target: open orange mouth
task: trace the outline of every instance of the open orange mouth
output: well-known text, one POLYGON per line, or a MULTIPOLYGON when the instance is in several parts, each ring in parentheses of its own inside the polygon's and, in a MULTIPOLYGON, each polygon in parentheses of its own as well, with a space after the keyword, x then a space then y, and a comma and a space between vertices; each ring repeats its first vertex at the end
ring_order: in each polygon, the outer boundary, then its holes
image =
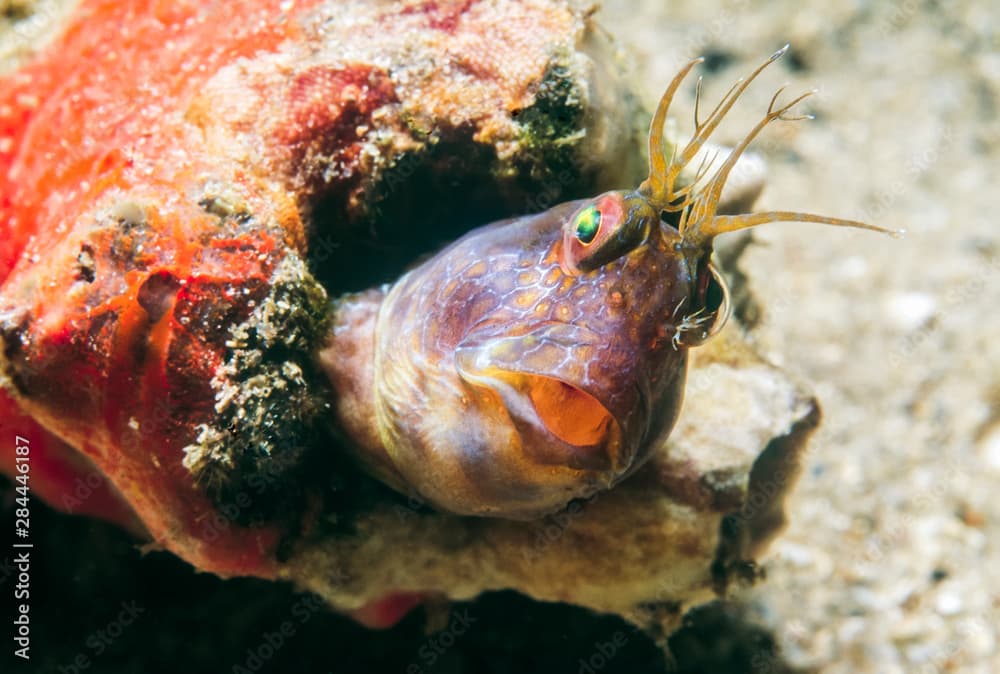
POLYGON ((575 446, 584 447, 599 445, 607 438, 613 419, 607 409, 592 396, 576 387, 556 379, 540 376, 531 376, 529 380, 528 394, 540 419, 550 431, 562 441, 575 446))

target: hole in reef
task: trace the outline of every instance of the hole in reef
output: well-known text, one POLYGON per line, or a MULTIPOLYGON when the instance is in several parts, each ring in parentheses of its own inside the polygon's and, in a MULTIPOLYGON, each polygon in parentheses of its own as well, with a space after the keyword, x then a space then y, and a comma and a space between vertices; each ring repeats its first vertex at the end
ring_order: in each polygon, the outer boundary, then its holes
POLYGON ((364 211, 355 208, 354 218, 344 219, 349 210, 345 193, 331 194, 320 200, 312 212, 309 261, 310 269, 333 296, 394 280, 409 267, 468 231, 509 214, 501 186, 488 173, 495 160, 492 147, 474 143, 470 138, 436 143, 421 155, 405 156, 381 175, 379 182, 367 191, 364 211))
POLYGON ((309 268, 333 297, 397 279, 402 272, 468 231, 504 218, 542 211, 562 202, 592 194, 594 175, 580 176, 569 150, 547 149, 547 156, 528 149, 519 161, 509 165, 498 160, 494 146, 474 141, 471 129, 453 129, 426 143, 426 148, 403 156, 379 174, 377 183, 364 188, 364 206, 350 206, 347 191, 335 191, 318 200, 310 215, 309 268))

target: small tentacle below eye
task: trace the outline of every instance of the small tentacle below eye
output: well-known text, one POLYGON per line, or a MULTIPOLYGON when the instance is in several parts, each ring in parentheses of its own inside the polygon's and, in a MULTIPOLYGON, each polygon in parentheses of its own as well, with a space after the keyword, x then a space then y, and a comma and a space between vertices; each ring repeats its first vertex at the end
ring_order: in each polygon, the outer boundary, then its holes
MULTIPOLYGON (((671 345, 676 350, 682 347, 693 347, 703 343, 720 332, 728 321, 732 310, 731 296, 728 285, 723 276, 713 264, 708 262, 705 267, 704 285, 698 290, 700 308, 692 313, 684 315, 676 325, 671 345)), ((682 300, 673 313, 675 318, 684 301, 682 300)))

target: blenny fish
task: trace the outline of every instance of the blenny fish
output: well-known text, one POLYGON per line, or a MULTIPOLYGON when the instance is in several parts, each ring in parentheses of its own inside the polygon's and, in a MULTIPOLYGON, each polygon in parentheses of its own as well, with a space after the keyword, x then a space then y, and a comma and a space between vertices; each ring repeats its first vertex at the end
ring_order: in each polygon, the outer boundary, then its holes
POLYGON ((727 178, 750 142, 771 122, 784 118, 805 96, 780 104, 776 93, 765 116, 709 176, 707 160, 693 182, 680 186, 678 179, 746 87, 768 65, 788 51, 786 46, 732 88, 704 120, 696 119, 693 138, 667 156, 662 129, 672 97, 698 59, 687 64, 667 87, 653 118, 649 135, 649 176, 637 189, 613 191, 474 230, 389 287, 337 301, 332 339, 320 356, 338 394, 334 403, 341 424, 357 445, 360 459, 383 481, 449 512, 523 519, 538 517, 612 486, 637 469, 665 441, 680 411, 689 350, 717 333, 729 315, 729 290, 711 260, 713 239, 720 234, 780 220, 803 221, 884 231, 865 223, 796 212, 774 211, 722 216, 716 213, 727 178))
MULTIPOLYGON (((7 396, 0 401, 4 426, 21 429, 28 419, 56 437, 48 451, 51 463, 71 463, 74 450, 92 461, 138 518, 130 523, 197 567, 223 575, 272 575, 286 519, 244 522, 234 514, 253 479, 285 479, 311 453, 335 446, 391 487, 451 513, 517 519, 537 518, 614 485, 635 471, 668 436, 681 410, 689 350, 718 333, 729 313, 728 289, 711 259, 715 236, 769 222, 790 220, 875 229, 865 223, 793 212, 720 215, 717 211, 728 176, 749 144, 770 122, 786 118, 803 96, 781 104, 776 93, 766 114, 721 163, 705 161, 704 145, 745 89, 784 48, 734 86, 704 119, 696 117, 692 139, 675 147, 663 141, 669 103, 698 60, 687 63, 667 87, 652 119, 648 139, 648 176, 636 189, 612 191, 475 229, 390 284, 330 299, 307 264, 309 203, 323 176, 298 169, 356 161, 362 151, 340 113, 369 116, 395 97, 389 76, 369 69, 300 67, 307 54, 277 48, 303 31, 292 19, 241 32, 224 50, 182 39, 185 23, 203 19, 197 12, 156 5, 143 15, 170 27, 184 45, 152 50, 148 86, 166 95, 159 107, 154 94, 125 116, 100 116, 118 56, 101 40, 89 36, 76 46, 106 55, 103 72, 75 73, 72 93, 53 93, 53 106, 31 98, 31 69, 21 75, 14 103, 0 113, 2 149, 0 364, 7 396), (196 79, 189 105, 179 110, 166 104, 188 77, 196 79), (243 101, 227 97, 226 82, 237 82, 256 95, 243 101), (315 443, 315 428, 328 423, 340 444, 315 443), (277 58, 247 61, 245 54, 272 48, 277 58), (337 94, 337 124, 330 123, 327 95, 337 94), (681 179, 694 166, 694 180, 681 179)), ((115 12, 94 2, 90 10, 115 12)))

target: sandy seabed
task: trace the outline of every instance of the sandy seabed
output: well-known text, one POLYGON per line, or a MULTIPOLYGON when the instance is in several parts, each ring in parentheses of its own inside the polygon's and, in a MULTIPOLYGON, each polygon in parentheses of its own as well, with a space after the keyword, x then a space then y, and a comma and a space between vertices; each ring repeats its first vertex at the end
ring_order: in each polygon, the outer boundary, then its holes
MULTIPOLYGON (((772 548, 766 564, 768 579, 748 597, 758 620, 772 629, 790 665, 825 672, 1000 672, 1000 579, 1000 501, 995 496, 1000 473, 1000 241, 995 221, 998 201, 991 187, 1000 166, 1000 14, 986 2, 723 2, 606 2, 602 23, 637 53, 636 70, 649 106, 682 61, 707 54, 706 98, 712 104, 736 78, 787 41, 793 51, 747 92, 721 133, 729 144, 763 112, 775 87, 788 82, 790 93, 816 88, 817 94, 802 108, 817 119, 771 128, 756 146, 770 161, 770 179, 758 208, 804 210, 859 219, 907 232, 903 240, 816 225, 784 224, 760 228, 742 263, 761 308, 761 320, 749 332, 763 354, 815 388, 826 418, 811 446, 807 469, 790 505, 791 526, 772 548)), ((676 108, 683 123, 693 106, 693 86, 676 108)))

